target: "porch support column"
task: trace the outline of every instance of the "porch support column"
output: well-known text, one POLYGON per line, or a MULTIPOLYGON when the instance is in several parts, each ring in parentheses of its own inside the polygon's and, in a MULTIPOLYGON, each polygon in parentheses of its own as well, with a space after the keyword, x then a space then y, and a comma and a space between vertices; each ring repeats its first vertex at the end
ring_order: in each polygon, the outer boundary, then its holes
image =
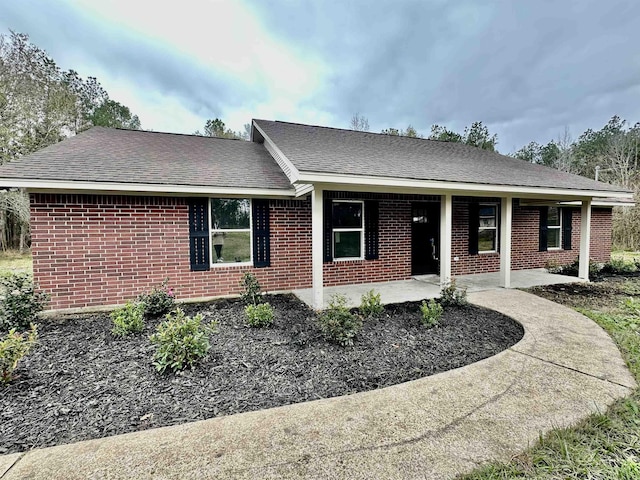
POLYGON ((500 236, 500 282, 502 287, 506 288, 510 288, 511 272, 511 247, 512 225, 513 202, 512 197, 502 197, 501 201, 500 236))
POLYGON ((312 221, 312 279, 313 301, 313 306, 316 310, 320 310, 324 308, 323 295, 323 190, 315 185, 311 195, 312 221))
POLYGON ((440 282, 441 286, 446 286, 451 280, 451 259, 452 225, 452 194, 443 194, 441 198, 440 227, 440 282))
POLYGON ((591 218, 591 199, 582 200, 581 215, 580 238, 579 269, 579 278, 586 280, 589 280, 589 270, 590 248, 591 218))

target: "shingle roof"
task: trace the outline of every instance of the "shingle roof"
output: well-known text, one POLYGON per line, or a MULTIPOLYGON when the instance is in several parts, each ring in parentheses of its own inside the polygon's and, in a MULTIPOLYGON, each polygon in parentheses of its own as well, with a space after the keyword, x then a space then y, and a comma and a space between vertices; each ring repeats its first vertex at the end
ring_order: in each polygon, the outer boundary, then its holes
POLYGON ((463 144, 363 132, 275 121, 253 120, 300 172, 343 174, 482 184, 625 192, 622 188, 578 176, 463 144))
POLYGON ((197 136, 94 127, 75 136, 9 163, 0 167, 0 178, 146 184, 275 189, 292 189, 290 182, 263 146, 252 142, 197 136))

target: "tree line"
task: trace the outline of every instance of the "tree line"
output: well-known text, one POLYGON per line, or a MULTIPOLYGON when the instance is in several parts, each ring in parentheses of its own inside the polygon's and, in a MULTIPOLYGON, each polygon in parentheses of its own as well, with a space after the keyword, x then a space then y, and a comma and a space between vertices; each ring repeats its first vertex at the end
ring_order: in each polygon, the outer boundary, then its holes
MULTIPOLYGON (((35 151, 96 125, 129 129, 141 129, 140 120, 129 108, 112 99, 94 76, 84 79, 74 70, 62 70, 48 54, 30 41, 28 35, 11 31, 10 34, 0 34, 0 165, 35 151)), ((20 190, 0 190, 0 249, 16 248, 25 249, 28 244, 29 220, 29 201, 25 192, 20 190)))
MULTIPOLYGON (((531 163, 543 165, 563 171, 580 175, 616 185, 633 191, 637 206, 614 208, 613 225, 613 248, 640 251, 640 121, 633 125, 615 114, 600 130, 587 129, 577 139, 573 139, 567 128, 556 138, 543 145, 533 141, 508 155, 531 163)), ((479 121, 474 122, 460 133, 436 124, 432 126, 429 135, 423 137, 411 124, 405 129, 388 128, 381 131, 383 134, 408 136, 443 141, 462 143, 497 152, 498 139, 497 134, 491 134, 486 125, 479 121)), ((369 131, 369 123, 366 117, 356 113, 351 118, 350 126, 352 130, 369 131)))

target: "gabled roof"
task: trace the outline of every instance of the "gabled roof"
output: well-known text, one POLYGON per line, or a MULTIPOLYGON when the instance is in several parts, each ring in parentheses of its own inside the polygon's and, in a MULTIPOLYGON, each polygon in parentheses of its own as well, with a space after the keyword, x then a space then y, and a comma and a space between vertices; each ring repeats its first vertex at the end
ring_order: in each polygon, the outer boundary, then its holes
POLYGON ((253 120, 259 134, 254 140, 261 140, 262 135, 275 145, 295 171, 293 176, 301 182, 315 174, 344 175, 362 177, 380 177, 489 185, 531 187, 544 187, 552 189, 610 192, 628 192, 622 188, 517 159, 463 144, 299 124, 277 121, 253 120))
POLYGON ((237 140, 175 134, 94 127, 75 136, 9 163, 0 167, 0 187, 11 179, 30 180, 43 183, 61 181, 72 184, 78 182, 110 185, 119 188, 136 185, 148 185, 172 191, 179 187, 232 188, 288 191, 293 193, 293 187, 275 161, 260 144, 237 140))

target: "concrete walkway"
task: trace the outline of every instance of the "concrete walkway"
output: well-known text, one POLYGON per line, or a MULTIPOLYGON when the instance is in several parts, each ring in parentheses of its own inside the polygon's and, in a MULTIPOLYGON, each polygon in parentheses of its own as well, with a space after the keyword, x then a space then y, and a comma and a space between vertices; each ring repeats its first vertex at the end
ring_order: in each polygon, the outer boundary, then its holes
POLYGON ((574 311, 521 291, 500 289, 468 295, 473 303, 494 309, 519 320, 527 330, 523 339, 510 349, 475 364, 422 379, 374 391, 112 437, 0 457, 1 479, 114 479, 137 478, 180 479, 220 478, 239 479, 289 478, 352 479, 447 479, 494 459, 505 460, 536 442, 539 435, 554 427, 569 425, 591 413, 604 411, 616 398, 627 396, 636 385, 610 337, 594 323, 574 311))
MULTIPOLYGON (((381 295, 381 300, 383 304, 399 303, 409 301, 418 301, 430 298, 438 298, 441 290, 439 275, 420 275, 407 280, 327 287, 323 289, 323 302, 326 309, 329 305, 332 295, 339 294, 346 296, 348 307, 356 307, 360 305, 362 295, 373 289, 381 295)), ((549 273, 545 268, 540 269, 518 270, 511 272, 511 288, 527 288, 544 285, 585 282, 584 280, 574 277, 549 273)), ((466 288, 469 293, 500 288, 500 272, 456 276, 455 279, 458 286, 466 288)), ((300 289, 292 291, 296 296, 309 305, 313 306, 313 294, 312 289, 300 289)))

